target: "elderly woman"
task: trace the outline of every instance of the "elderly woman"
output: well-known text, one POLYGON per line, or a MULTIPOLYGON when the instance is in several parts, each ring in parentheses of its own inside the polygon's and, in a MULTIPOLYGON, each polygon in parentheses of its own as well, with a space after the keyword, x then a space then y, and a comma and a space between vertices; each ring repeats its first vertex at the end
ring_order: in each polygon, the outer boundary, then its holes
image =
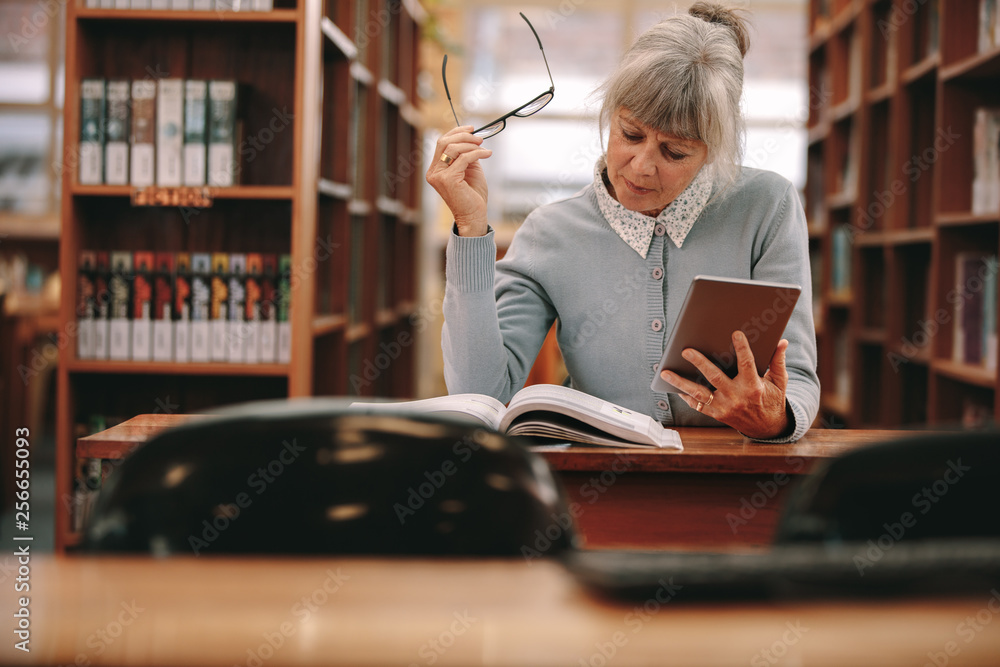
POLYGON ((686 14, 667 18, 639 37, 605 85, 600 130, 607 133, 606 153, 595 166, 593 183, 572 197, 535 209, 519 228, 503 260, 495 262, 495 243, 486 218, 487 187, 480 161, 493 154, 467 125, 442 135, 426 177, 452 211, 456 223, 448 244, 442 345, 448 391, 486 393, 506 402, 521 387, 553 321, 558 318, 558 341, 574 388, 649 415, 665 425, 693 426, 726 424, 757 440, 784 442, 800 439, 815 418, 819 401, 806 220, 794 186, 778 174, 740 166, 745 127, 740 108, 744 57, 749 45, 745 22, 732 10, 699 2, 686 14), (740 372, 732 379, 694 349, 686 352, 716 391, 665 372, 664 378, 687 394, 660 394, 650 390, 651 379, 690 282, 698 273, 799 284, 804 288, 765 376, 758 376, 746 336, 732 333, 740 372))

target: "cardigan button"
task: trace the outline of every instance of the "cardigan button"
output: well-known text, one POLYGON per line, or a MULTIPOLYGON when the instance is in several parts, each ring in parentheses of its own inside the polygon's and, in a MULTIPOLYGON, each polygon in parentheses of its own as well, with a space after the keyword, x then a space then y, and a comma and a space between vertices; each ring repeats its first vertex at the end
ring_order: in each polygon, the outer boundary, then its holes
POLYGON ((660 223, 655 225, 654 230, 654 234, 657 236, 663 236, 666 231, 665 225, 660 223))
POLYGON ((652 330, 658 332, 663 328, 663 322, 659 319, 654 319, 651 325, 652 330))
POLYGON ((656 280, 660 280, 663 276, 663 268, 657 267, 652 270, 652 277, 656 280))
POLYGON ((669 406, 667 402, 666 401, 661 399, 657 401, 657 407, 661 410, 668 410, 669 406))

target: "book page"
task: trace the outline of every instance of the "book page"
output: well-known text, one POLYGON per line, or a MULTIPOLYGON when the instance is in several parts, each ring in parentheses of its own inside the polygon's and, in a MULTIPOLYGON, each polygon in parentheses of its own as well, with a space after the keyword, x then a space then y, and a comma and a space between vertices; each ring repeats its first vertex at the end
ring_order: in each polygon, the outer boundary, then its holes
POLYGON ((412 401, 362 402, 351 403, 350 408, 368 413, 403 415, 408 414, 442 414, 486 425, 498 431, 500 422, 505 410, 504 405, 492 397, 478 394, 457 394, 412 401))
MULTIPOLYGON (((512 399, 500 424, 500 430, 511 432, 514 424, 519 423, 519 417, 531 412, 547 411, 569 416, 614 437, 619 441, 663 448, 683 449, 677 432, 667 429, 647 415, 636 412, 571 388, 558 385, 533 385, 518 392, 512 399)), ((538 421, 539 415, 534 413, 529 417, 534 421, 538 421)))

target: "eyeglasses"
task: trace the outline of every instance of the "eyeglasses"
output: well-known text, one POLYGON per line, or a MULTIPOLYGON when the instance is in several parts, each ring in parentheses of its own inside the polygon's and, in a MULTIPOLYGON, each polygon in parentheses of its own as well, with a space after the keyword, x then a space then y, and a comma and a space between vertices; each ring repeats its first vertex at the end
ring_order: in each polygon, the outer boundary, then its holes
MULTIPOLYGON (((535 37, 542 54, 550 81, 550 88, 530 101, 521 106, 474 131, 473 134, 484 139, 495 135, 502 131, 505 127, 507 119, 513 116, 520 117, 527 117, 536 113, 547 105, 554 96, 554 84, 541 41, 537 33, 530 22, 523 13, 519 13, 521 17, 528 25, 535 37)), ((447 98, 457 125, 460 125, 452 101, 448 87, 446 77, 447 54, 445 53, 442 66, 442 77, 447 98)))

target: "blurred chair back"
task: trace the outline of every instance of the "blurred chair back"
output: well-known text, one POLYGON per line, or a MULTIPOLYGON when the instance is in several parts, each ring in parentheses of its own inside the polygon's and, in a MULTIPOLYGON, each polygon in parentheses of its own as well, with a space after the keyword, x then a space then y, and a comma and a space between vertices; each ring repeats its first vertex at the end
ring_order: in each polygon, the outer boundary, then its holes
POLYGON ((526 449, 518 440, 450 419, 364 415, 350 412, 341 401, 251 403, 162 433, 137 450, 111 474, 86 528, 83 550, 93 552, 143 552, 157 554, 328 554, 513 556, 537 552, 539 543, 546 545, 546 555, 556 555, 575 544, 576 536, 563 494, 543 459, 526 449))
POLYGON ((1000 515, 997 498, 1000 491, 1000 433, 994 431, 921 434, 849 452, 814 470, 790 494, 776 532, 776 543, 811 542, 845 543, 884 539, 892 542, 960 538, 1000 538, 1000 515))

